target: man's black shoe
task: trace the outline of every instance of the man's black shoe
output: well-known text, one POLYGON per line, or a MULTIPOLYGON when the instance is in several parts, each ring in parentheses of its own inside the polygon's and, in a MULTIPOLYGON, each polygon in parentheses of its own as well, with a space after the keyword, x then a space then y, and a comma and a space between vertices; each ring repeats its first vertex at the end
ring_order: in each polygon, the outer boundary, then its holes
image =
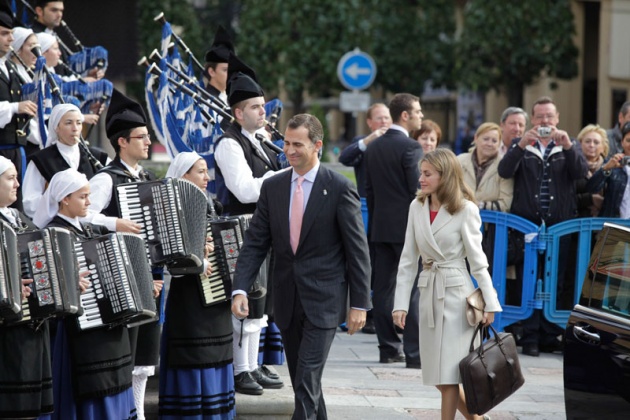
POLYGON ((261 365, 260 368, 263 374, 272 379, 280 379, 280 376, 269 368, 267 365, 261 365))
POLYGON ((402 353, 394 356, 385 356, 381 355, 380 358, 379 362, 382 363, 388 363, 386 364, 394 363, 405 362, 405 357, 402 353))
POLYGON ((540 353, 539 349, 537 344, 525 344, 524 346, 523 344, 522 354, 534 357, 538 357, 540 353))
POLYGON ((562 342, 556 339, 549 343, 544 344, 540 345, 540 351, 547 353, 562 352, 563 352, 564 348, 564 346, 562 342))
POLYGON ((420 360, 414 361, 408 360, 406 363, 406 368, 413 369, 421 369, 421 364, 420 360))
POLYGON ((361 331, 364 333, 371 334, 376 334, 376 332, 374 324, 373 319, 370 318, 366 320, 366 323, 364 327, 363 327, 361 331))
POLYGON ((283 382, 279 379, 273 379, 264 374, 264 373, 259 366, 258 368, 250 372, 250 373, 253 378, 262 388, 269 389, 279 389, 284 386, 283 382))
POLYGON ((234 377, 235 391, 239 393, 251 395, 263 395, 263 388, 252 376, 250 372, 242 372, 234 377))

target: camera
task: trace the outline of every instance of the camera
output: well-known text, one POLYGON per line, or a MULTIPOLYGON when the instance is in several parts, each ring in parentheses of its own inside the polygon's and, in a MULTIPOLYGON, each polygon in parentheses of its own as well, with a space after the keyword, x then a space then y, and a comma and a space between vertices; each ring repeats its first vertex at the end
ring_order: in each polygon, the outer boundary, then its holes
POLYGON ((630 165, 630 156, 623 156, 621 163, 621 165, 630 165))
POLYGON ((538 128, 538 134, 541 138, 545 138, 550 136, 551 135, 552 127, 542 126, 538 128))

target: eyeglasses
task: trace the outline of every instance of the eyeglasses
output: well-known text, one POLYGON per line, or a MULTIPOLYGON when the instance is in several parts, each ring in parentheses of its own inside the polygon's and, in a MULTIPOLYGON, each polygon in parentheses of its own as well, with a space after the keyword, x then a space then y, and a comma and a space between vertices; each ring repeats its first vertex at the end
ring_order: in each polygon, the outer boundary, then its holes
POLYGON ((136 136, 130 136, 127 138, 131 139, 135 139, 150 140, 151 138, 150 134, 142 134, 144 135, 136 136))

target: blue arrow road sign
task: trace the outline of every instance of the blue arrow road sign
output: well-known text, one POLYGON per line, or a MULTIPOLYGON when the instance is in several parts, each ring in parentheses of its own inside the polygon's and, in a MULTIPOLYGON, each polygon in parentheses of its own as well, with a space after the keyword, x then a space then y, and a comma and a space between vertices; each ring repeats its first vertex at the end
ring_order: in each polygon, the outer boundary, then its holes
POLYGON ((376 76, 377 69, 374 61, 371 56, 357 49, 344 54, 338 63, 337 72, 339 79, 344 87, 351 90, 362 90, 368 88, 373 82, 376 76))

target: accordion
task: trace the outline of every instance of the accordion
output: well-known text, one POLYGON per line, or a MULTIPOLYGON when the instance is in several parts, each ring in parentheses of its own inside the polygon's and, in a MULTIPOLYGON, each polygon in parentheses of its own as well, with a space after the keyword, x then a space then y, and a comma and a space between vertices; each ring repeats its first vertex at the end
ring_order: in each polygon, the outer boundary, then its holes
POLYGON ((20 319, 21 315, 21 297, 22 279, 17 248, 17 237, 15 232, 8 223, 0 220, 0 238, 2 242, 0 245, 0 324, 5 321, 9 322, 20 319))
POLYGON ((207 198, 205 192, 189 181, 178 179, 169 178, 161 180, 121 184, 117 186, 118 201, 121 216, 141 225, 141 235, 146 242, 147 254, 152 265, 166 264, 171 274, 197 274, 201 271, 205 248, 206 234, 206 220, 207 198))
POLYGON ((89 272, 90 287, 80 296, 83 312, 77 319, 79 329, 84 330, 122 324, 134 326, 155 320, 157 315, 155 300, 153 296, 153 281, 143 239, 138 235, 126 233, 114 233, 76 243, 77 256, 81 272, 89 272))
POLYGON ((22 232, 17 235, 18 251, 22 278, 33 279, 30 296, 22 302, 23 317, 20 321, 42 320, 52 316, 61 316, 81 313, 78 266, 74 249, 75 240, 73 235, 69 230, 56 227, 39 230, 22 232))

